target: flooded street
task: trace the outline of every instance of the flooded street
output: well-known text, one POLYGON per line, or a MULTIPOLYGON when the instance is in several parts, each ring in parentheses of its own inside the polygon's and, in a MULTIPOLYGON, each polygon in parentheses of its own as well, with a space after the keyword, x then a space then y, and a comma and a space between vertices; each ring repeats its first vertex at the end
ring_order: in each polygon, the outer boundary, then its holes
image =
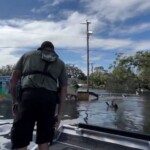
POLYGON ((132 131, 150 134, 150 101, 148 97, 139 97, 135 96, 137 97, 124 97, 119 99, 109 98, 101 98, 100 97, 98 101, 94 101, 86 102, 85 101, 79 102, 66 102, 66 107, 65 116, 63 123, 69 123, 76 124, 80 122, 99 126, 112 128, 130 131, 132 131), (107 106, 106 103, 107 101, 110 105, 112 101, 113 100, 118 106, 118 110, 116 111, 112 108, 107 106))
MULTIPOLYGON (((83 123, 95 125, 105 127, 113 128, 122 130, 131 131, 142 133, 150 134, 150 97, 148 96, 135 96, 117 97, 111 96, 113 97, 99 97, 99 100, 89 101, 66 101, 66 105, 64 113, 64 117, 62 123, 69 124, 74 124, 83 123), (108 107, 106 103, 107 101, 110 105, 112 101, 112 100, 118 105, 118 109, 115 111, 113 107, 108 107)), ((12 122, 11 106, 11 102, 9 101, 0 101, 0 149, 4 148, 4 146, 6 150, 10 145, 10 135, 9 135, 12 122)))

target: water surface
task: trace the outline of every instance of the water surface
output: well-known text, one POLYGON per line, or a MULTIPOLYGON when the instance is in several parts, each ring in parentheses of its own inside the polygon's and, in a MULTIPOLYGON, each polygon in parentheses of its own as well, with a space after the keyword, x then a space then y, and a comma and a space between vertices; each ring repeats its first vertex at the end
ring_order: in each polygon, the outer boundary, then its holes
MULTIPOLYGON (((101 96, 98 100, 90 101, 66 101, 66 102, 63 121, 60 123, 65 124, 74 124, 83 123, 106 127, 118 129, 129 131, 134 131, 134 132, 150 134, 150 96, 139 96, 134 95, 130 96, 125 96, 127 97, 121 96, 101 96), (106 103, 107 101, 110 105, 113 100, 118 106, 118 110, 116 112, 113 108, 109 107, 107 107, 106 103)), ((0 101, 0 149, 6 150, 10 149, 10 130, 12 123, 13 119, 11 111, 11 101, 5 100, 7 101, 0 101)), ((105 91, 96 90, 97 93, 104 93, 105 91)))

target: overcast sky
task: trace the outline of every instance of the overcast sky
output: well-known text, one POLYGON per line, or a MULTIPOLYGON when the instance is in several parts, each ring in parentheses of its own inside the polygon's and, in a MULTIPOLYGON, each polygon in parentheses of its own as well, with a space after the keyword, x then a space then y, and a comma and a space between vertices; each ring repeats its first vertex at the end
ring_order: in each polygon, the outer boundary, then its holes
POLYGON ((80 24, 89 20, 91 23, 89 29, 94 33, 90 37, 89 43, 90 45, 90 63, 93 63, 93 67, 99 66, 103 66, 106 70, 109 66, 116 58, 115 53, 123 53, 126 55, 132 55, 141 50, 150 50, 150 0, 74 0, 4 0, 0 0, 0 11, 1 9, 0 18, 0 67, 9 64, 15 64, 21 55, 27 51, 37 49, 43 41, 48 40, 52 41, 55 45, 56 51, 66 64, 73 64, 81 69, 86 73, 86 24, 80 24))

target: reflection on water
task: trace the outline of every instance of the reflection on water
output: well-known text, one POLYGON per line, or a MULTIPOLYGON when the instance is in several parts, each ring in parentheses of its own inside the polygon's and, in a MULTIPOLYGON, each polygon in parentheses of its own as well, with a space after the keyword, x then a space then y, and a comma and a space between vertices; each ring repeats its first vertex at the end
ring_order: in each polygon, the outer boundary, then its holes
POLYGON ((79 113, 77 109, 79 107, 77 102, 73 101, 66 101, 66 103, 64 111, 64 119, 75 119, 79 117, 79 113))
POLYGON ((12 104, 10 100, 5 100, 1 101, 0 99, 0 120, 3 119, 12 119, 12 110, 11 107, 12 109, 12 104))
MULTIPOLYGON (((100 97, 99 100, 95 101, 76 101, 78 102, 72 101, 66 101, 66 103, 64 113, 64 117, 62 123, 75 124, 79 123, 79 122, 96 125, 106 127, 125 130, 130 131, 135 131, 137 132, 150 134, 150 96, 140 97, 135 96, 119 97, 120 98, 116 97, 112 96, 114 97, 100 97), (112 101, 112 100, 118 105, 118 109, 116 112, 112 107, 108 107, 106 104, 107 101, 110 105, 112 101)), ((10 135, 9 135, 12 122, 11 103, 10 101, 0 101, 0 149, 9 149, 10 145, 10 135)), ((100 91, 96 91, 100 93, 102 92, 100 91)))
POLYGON ((70 102, 66 102, 66 106, 65 113, 66 119, 64 116, 64 120, 63 123, 76 124, 80 122, 90 124, 107 127, 124 130, 145 133, 150 134, 150 103, 149 96, 147 97, 130 96, 130 97, 115 98, 114 96, 113 98, 107 97, 100 97, 98 101, 94 101, 86 102, 88 101, 73 102, 75 101, 70 102), (106 105, 107 101, 110 105, 112 101, 113 100, 118 106, 118 108, 115 112, 115 109, 106 105))

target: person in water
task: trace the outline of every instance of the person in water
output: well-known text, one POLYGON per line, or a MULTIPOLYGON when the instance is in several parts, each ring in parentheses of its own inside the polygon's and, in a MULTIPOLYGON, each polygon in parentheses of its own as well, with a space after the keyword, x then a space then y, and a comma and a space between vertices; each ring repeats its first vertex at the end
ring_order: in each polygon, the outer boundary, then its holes
POLYGON ((53 134, 54 123, 55 113, 55 109, 58 102, 58 94, 59 96, 59 102, 57 111, 57 123, 55 123, 56 129, 59 125, 63 114, 64 102, 66 98, 67 86, 67 77, 65 65, 63 61, 59 58, 55 51, 54 45, 50 41, 46 41, 41 44, 41 47, 36 50, 28 52, 21 56, 14 69, 11 76, 10 83, 10 89, 12 97, 14 120, 11 131, 11 137, 12 149, 19 150, 27 150, 27 147, 32 139, 32 135, 34 128, 36 122, 37 127, 36 134, 36 142, 38 145, 39 150, 48 150, 53 134), (17 100, 16 87, 19 80, 21 89, 19 92, 19 100, 17 100), (59 95, 58 92, 58 83, 59 85, 59 95))

